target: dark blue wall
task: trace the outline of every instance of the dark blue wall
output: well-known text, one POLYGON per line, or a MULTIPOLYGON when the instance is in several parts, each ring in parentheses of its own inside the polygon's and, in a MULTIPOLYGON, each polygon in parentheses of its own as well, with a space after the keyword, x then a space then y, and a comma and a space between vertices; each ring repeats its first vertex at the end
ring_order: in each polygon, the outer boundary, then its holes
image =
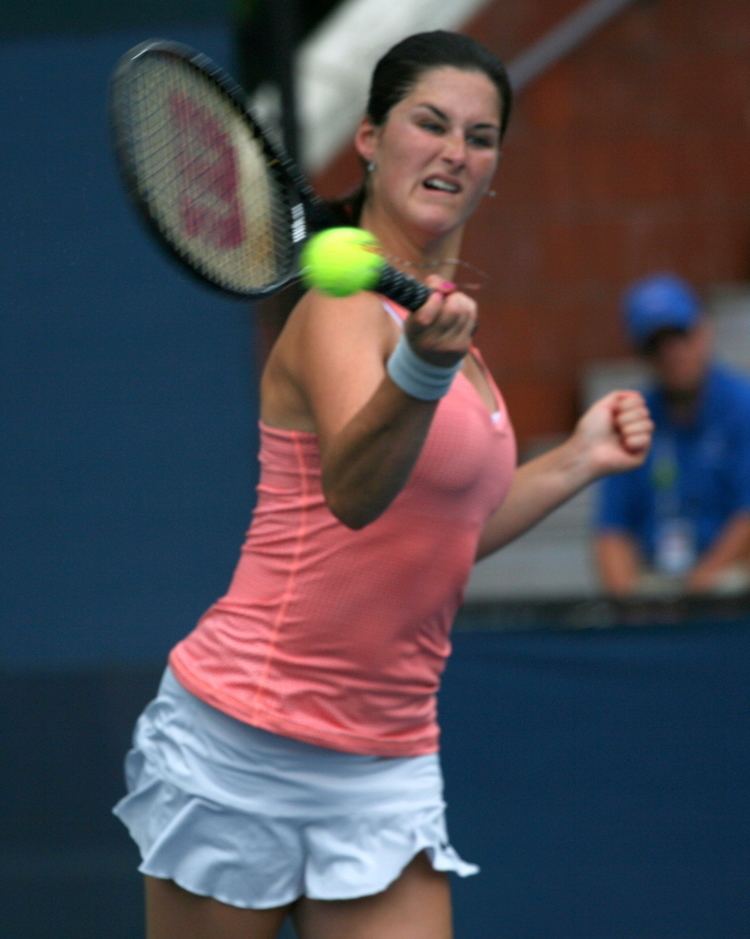
POLYGON ((526 634, 459 633, 443 694, 444 760, 452 837, 463 853, 481 863, 482 875, 456 888, 458 939, 745 939, 750 936, 750 863, 750 608, 734 622, 714 620, 656 627, 645 622, 638 628, 554 632, 554 628, 526 634))
MULTIPOLYGON (((14 665, 49 665, 154 660, 191 626, 204 607, 224 589, 253 505, 257 404, 253 324, 248 307, 202 287, 169 263, 147 238, 121 192, 109 146, 106 103, 108 77, 118 56, 146 35, 124 33, 95 38, 38 39, 2 42, 0 182, 4 219, 0 263, 2 428, 3 560, 0 588, 0 661, 14 665)), ((152 33, 186 41, 228 66, 229 31, 221 24, 211 28, 154 27, 152 33)))

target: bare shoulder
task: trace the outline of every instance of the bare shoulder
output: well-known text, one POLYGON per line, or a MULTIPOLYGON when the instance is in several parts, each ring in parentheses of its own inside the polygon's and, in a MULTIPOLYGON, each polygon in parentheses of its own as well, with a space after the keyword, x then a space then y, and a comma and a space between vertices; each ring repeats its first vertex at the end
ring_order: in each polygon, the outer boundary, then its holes
POLYGON ((384 362, 396 341, 398 331, 378 296, 365 292, 344 298, 332 298, 311 290, 302 298, 293 311, 280 338, 278 353, 293 372, 301 375, 330 367, 342 367, 345 361, 354 357, 361 362, 369 360, 384 362))
POLYGON ((360 334, 365 342, 371 342, 381 336, 384 342, 392 335, 392 325, 379 297, 373 293, 363 292, 348 297, 334 298, 311 290, 304 295, 291 314, 288 325, 293 338, 302 337, 307 341, 318 338, 324 340, 344 334, 351 339, 360 334))
POLYGON ((398 328, 385 310, 379 297, 371 293, 362 293, 346 298, 332 298, 311 290, 303 296, 290 315, 268 358, 262 385, 263 419, 276 425, 311 430, 317 429, 315 411, 320 402, 335 398, 342 401, 351 399, 353 407, 371 393, 383 377, 386 360, 398 337, 398 328))

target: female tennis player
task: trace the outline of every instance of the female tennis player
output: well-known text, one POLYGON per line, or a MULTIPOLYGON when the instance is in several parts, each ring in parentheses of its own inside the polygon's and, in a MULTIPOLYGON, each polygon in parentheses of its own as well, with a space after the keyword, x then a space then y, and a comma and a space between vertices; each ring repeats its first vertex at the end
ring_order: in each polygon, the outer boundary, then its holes
POLYGON ((229 589, 172 651, 158 695, 140 717, 126 765, 128 793, 115 809, 140 848, 146 884, 148 939, 274 939, 288 914, 302 939, 448 939, 453 935, 448 872, 464 877, 478 870, 452 848, 446 831, 435 700, 449 647, 449 630, 474 561, 502 547, 595 478, 640 465, 650 444, 651 422, 640 395, 620 391, 597 402, 582 418, 566 443, 518 469, 512 428, 501 395, 471 341, 477 326, 477 303, 452 285, 464 227, 492 182, 511 109, 511 91, 503 66, 489 51, 465 36, 441 31, 411 36, 386 53, 375 69, 367 111, 353 141, 367 171, 353 221, 376 235, 391 263, 424 280, 433 290, 424 306, 412 314, 370 292, 336 300, 313 291, 301 298, 272 350, 262 378, 260 480, 252 523, 229 589))

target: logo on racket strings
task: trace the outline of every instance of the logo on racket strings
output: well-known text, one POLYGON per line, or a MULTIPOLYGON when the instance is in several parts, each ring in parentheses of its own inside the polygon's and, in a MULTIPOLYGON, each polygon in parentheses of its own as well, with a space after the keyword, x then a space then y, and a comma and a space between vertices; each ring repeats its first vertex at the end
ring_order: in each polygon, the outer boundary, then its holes
POLYGON ((169 99, 169 108, 173 126, 176 130, 174 159, 180 178, 179 212, 184 234, 190 239, 199 239, 219 250, 231 250, 241 245, 245 238, 238 188, 239 177, 234 150, 229 136, 219 121, 205 108, 182 92, 174 92, 169 99))

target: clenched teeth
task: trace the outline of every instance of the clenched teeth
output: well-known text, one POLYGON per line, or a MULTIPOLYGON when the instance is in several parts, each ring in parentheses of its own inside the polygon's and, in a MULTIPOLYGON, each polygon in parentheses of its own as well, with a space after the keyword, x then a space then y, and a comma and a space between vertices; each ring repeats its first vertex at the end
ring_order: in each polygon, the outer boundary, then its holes
POLYGON ((436 189, 447 192, 454 193, 459 192, 460 187, 456 184, 437 178, 428 178, 424 184, 427 188, 436 189))

